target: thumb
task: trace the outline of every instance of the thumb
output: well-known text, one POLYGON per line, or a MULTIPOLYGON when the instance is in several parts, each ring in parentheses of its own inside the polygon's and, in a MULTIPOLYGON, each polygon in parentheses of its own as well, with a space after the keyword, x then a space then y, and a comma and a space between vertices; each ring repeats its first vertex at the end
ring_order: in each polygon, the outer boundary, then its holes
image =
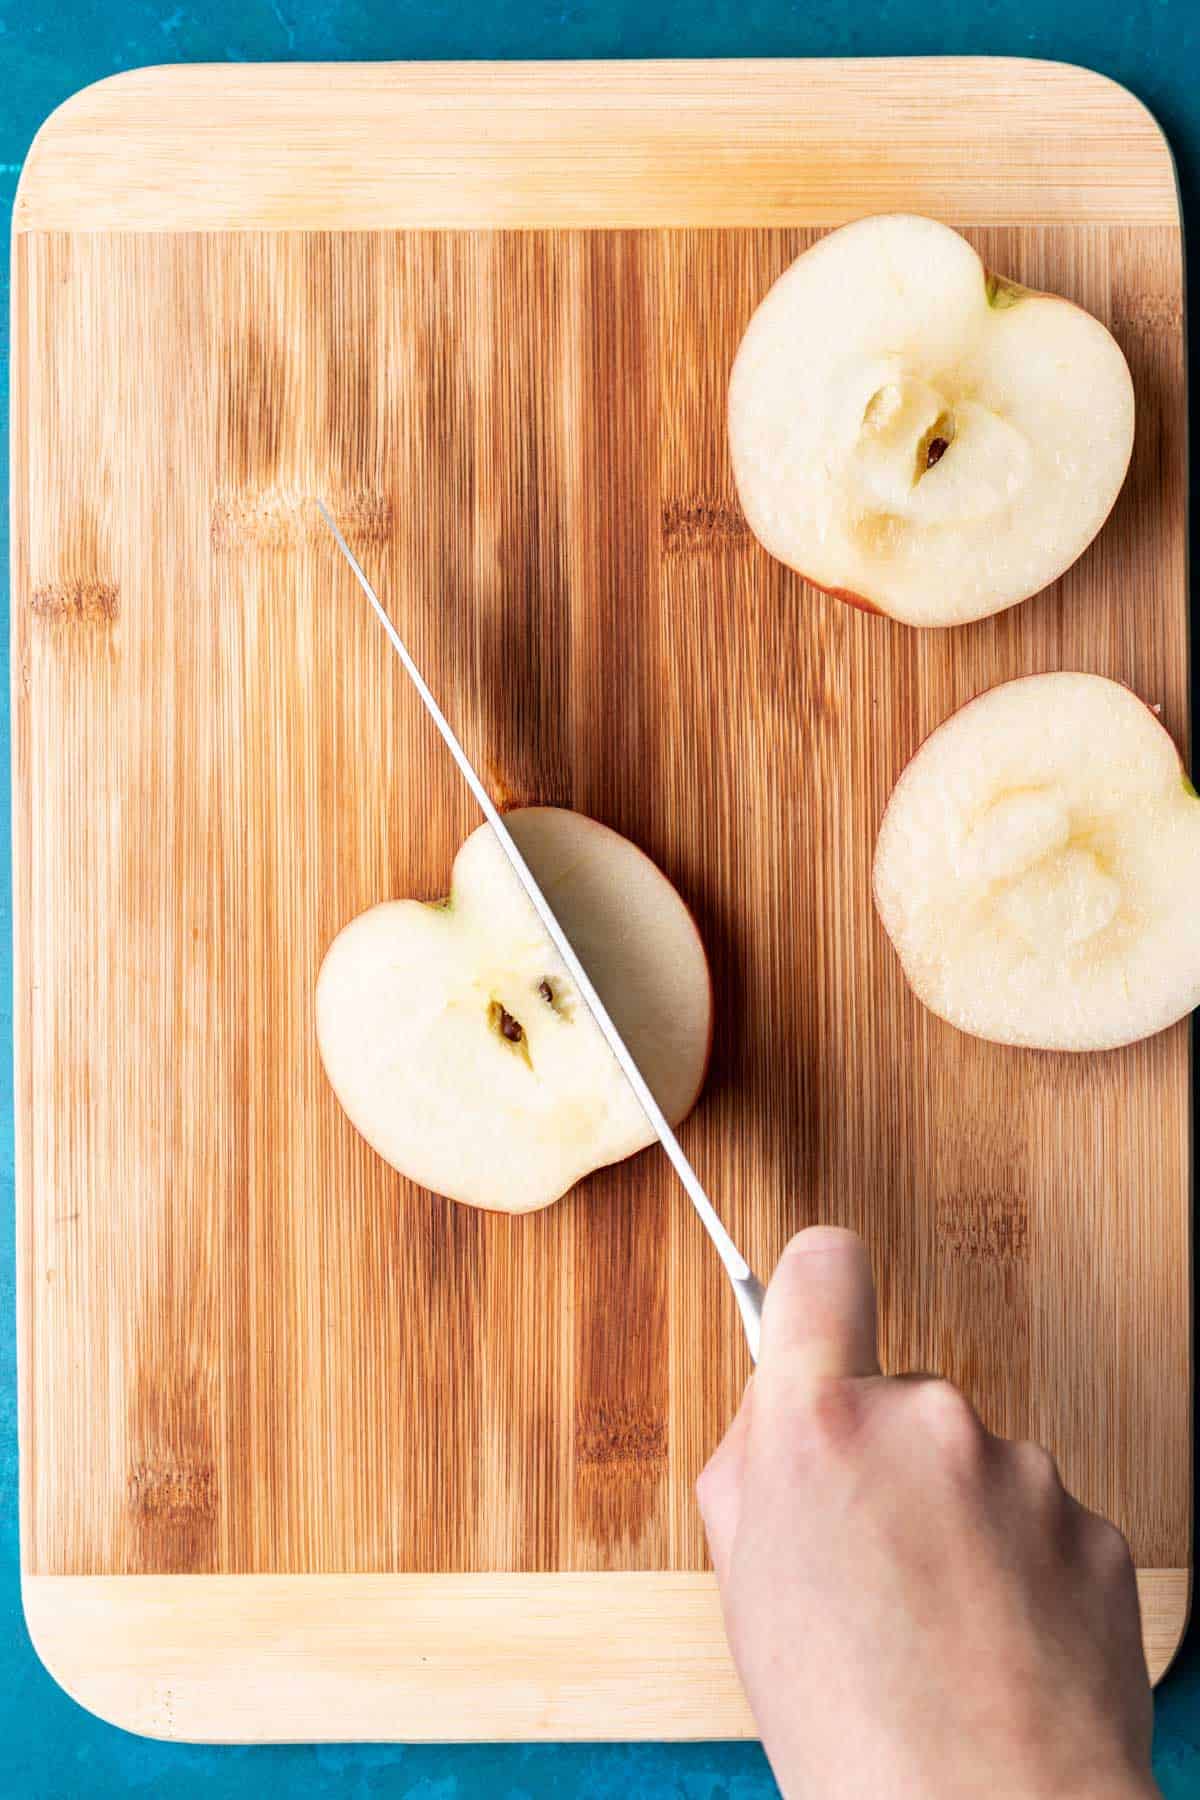
POLYGON ((828 1379, 866 1377, 879 1374, 876 1335, 876 1296, 869 1258, 863 1242, 853 1231, 819 1225, 800 1232, 788 1245, 774 1273, 764 1303, 758 1376, 786 1366, 790 1376, 812 1384, 828 1379))

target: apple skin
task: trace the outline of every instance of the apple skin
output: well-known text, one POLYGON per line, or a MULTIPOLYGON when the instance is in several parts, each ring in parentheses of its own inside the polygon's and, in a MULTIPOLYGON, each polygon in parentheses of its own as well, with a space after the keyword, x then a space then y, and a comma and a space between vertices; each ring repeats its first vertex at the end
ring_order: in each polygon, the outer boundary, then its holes
MULTIPOLYGON (((824 584, 810 575, 800 566, 793 571, 808 585, 820 592, 863 613, 880 618, 892 617, 885 608, 864 595, 842 587, 824 584)), ((1014 295, 1014 300, 1022 298, 1051 298, 1086 314, 1086 310, 1062 296, 1052 295, 1049 291, 1029 288, 998 275, 984 265, 984 278, 989 289, 989 304, 995 304, 990 295, 996 289, 1014 295)), ((1119 489, 1095 534, 1104 528, 1120 494, 1119 489)), ((1043 590, 1035 589, 1009 604, 1016 605, 1023 604, 1043 590)), ((925 628, 947 630, 959 628, 959 621, 949 621, 944 624, 925 628)), ((766 555, 773 555, 760 544, 766 555)))
POLYGON ((804 575, 801 571, 797 571, 802 579, 819 591, 860 612, 877 617, 887 617, 880 607, 864 596, 844 588, 825 586, 804 575))
MULTIPOLYGON (((668 1120, 673 1128, 684 1122, 694 1109, 702 1093, 710 1071, 716 1026, 715 995, 711 961, 705 953, 704 963, 708 997, 708 1028, 699 1072, 694 1089, 685 1107, 668 1120)), ((636 853, 637 858, 665 880, 671 881, 657 862, 638 845, 599 820, 589 819, 596 830, 620 839, 623 846, 636 853)), ((511 828, 511 816, 520 813, 536 814, 571 810, 537 805, 502 806, 501 813, 511 828)), ((687 916, 698 943, 703 946, 704 938, 694 910, 679 890, 671 883, 677 900, 687 916)), ((596 1168, 615 1166, 610 1162, 596 1168)))
MULTIPOLYGON (((997 294, 1010 297, 999 302, 1001 306, 1015 304, 1019 299, 1050 297, 1079 311, 1086 311, 1075 303, 1043 290, 1031 289, 998 274, 983 265, 984 278, 990 306, 997 306, 997 294)), ((882 618, 891 617, 885 609, 864 595, 842 587, 826 585, 810 577, 801 569, 796 569, 799 578, 820 592, 867 615, 882 618)), ((1035 590, 1012 604, 1022 604, 1040 590, 1035 590)), ((933 629, 956 629, 954 622, 933 629)), ((1099 529, 1102 529, 1112 511, 1111 505, 1099 529)), ((1113 507, 1119 497, 1119 493, 1113 497, 1113 507)))
MULTIPOLYGON (((815 576, 805 567, 802 554, 791 556, 769 545, 755 522, 759 511, 739 476, 735 457, 734 479, 741 510, 760 549, 795 572, 810 587, 860 611, 914 625, 888 604, 885 598, 815 576)), ((993 271, 976 256, 989 309, 1004 312, 1025 301, 1050 301, 1079 315, 1093 326, 1098 322, 1086 308, 1058 293, 1029 287, 993 271)), ((969 616, 920 620, 920 628, 946 630, 973 623, 1031 599, 1067 572, 1104 528, 1121 493, 1125 478, 1123 474, 1090 537, 1051 579, 1026 588, 1024 592, 1006 596, 1000 604, 969 616)), ((810 250, 844 230, 894 218, 889 214, 869 214, 838 227, 810 246, 810 250)), ((755 310, 743 336, 743 344, 755 317, 773 290, 809 252, 805 251, 782 273, 755 310)), ((734 387, 732 377, 727 408, 727 430, 733 438, 734 387)), ((1126 474, 1132 454, 1132 435, 1124 469, 1126 474)))
MULTIPOLYGON (((715 993, 710 959, 705 959, 709 1001, 708 1010, 708 1027, 699 1074, 693 1091, 684 1108, 667 1120, 675 1129, 691 1114, 699 1100, 709 1075, 715 1034, 715 993)), ((521 812, 542 812, 566 810, 546 807, 517 806, 501 808, 502 817, 509 823, 510 815, 521 812)), ((472 1202, 473 1208, 491 1216, 516 1217, 509 1209, 472 1202)), ((693 910, 676 888, 676 894, 687 913, 699 942, 703 943, 703 937, 693 910)), ((619 1155, 595 1165, 589 1174, 594 1175, 632 1157, 619 1155)), ((637 851, 639 857, 662 876, 663 870, 639 847, 626 838, 624 842, 637 851)), ((592 823, 599 830, 622 836, 596 819, 592 823)), ((557 1201, 552 1200, 531 1211, 543 1211, 557 1201)), ((580 1186, 591 1177, 585 1174, 575 1186, 580 1186)), ((655 1145, 650 1143, 643 1150, 653 1150, 655 1145)), ((637 1156, 645 1151, 636 1151, 631 1154, 637 1156)))
POLYGON ((1096 1045, 1038 1044, 1025 1038, 1001 1035, 966 1025, 951 1016, 917 988, 886 923, 886 906, 881 896, 878 846, 883 840, 892 810, 901 802, 904 788, 911 772, 929 746, 950 727, 960 723, 1002 689, 1020 689, 1056 676, 1080 677, 1116 688, 1138 705, 1165 738, 1175 758, 1181 785, 1189 797, 1200 799, 1190 779, 1182 750, 1160 717, 1159 711, 1124 680, 1080 670, 1054 670, 1029 673, 981 690, 963 702, 925 734, 904 763, 894 783, 880 819, 872 870, 872 894, 877 922, 899 963, 910 994, 928 1011, 953 1028, 1003 1048, 1025 1051, 1036 1049, 1066 1055, 1099 1055, 1124 1049, 1178 1023, 1194 1010, 1195 1000, 1149 1030, 1135 1029, 1127 1035, 1113 1035, 1096 1045))
MULTIPOLYGON (((714 1034, 713 977, 694 914, 656 863, 627 838, 596 821, 560 808, 519 806, 504 810, 506 823, 626 1038, 672 1126, 681 1123, 699 1099, 710 1064, 714 1034), (628 981, 625 977, 640 964, 636 951, 622 945, 627 920, 640 927, 642 945, 659 943, 671 958, 660 966, 674 974, 684 1011, 675 1016, 671 980, 628 981), (689 1086, 682 1090, 678 1075, 685 1071, 689 1086), (665 1040, 662 1034, 669 1014, 673 1021, 665 1040)), ((536 948, 541 931, 492 832, 484 825, 471 834, 456 857, 451 894, 439 900, 380 902, 344 925, 326 955, 317 983, 317 1037, 328 1080, 350 1123, 373 1150, 417 1186, 482 1211, 510 1216, 544 1209, 597 1170, 619 1162, 654 1144, 649 1126, 577 993, 573 1002, 595 1044, 587 1062, 612 1117, 614 1085, 621 1093, 618 1120, 635 1119, 635 1142, 626 1123, 605 1124, 603 1139, 571 1137, 571 1177, 551 1192, 532 1155, 529 1185, 510 1183, 504 1199, 490 1199, 476 1176, 462 1192, 420 1170, 426 1154, 415 1137, 388 1145, 376 1110, 352 1082, 354 1051, 349 1059, 335 999, 346 967, 344 945, 378 918, 390 949, 381 961, 373 950, 372 982, 393 961, 405 980, 412 963, 392 955, 399 947, 389 915, 455 911, 477 945, 480 895, 488 897, 488 979, 508 965, 512 978, 532 954, 565 998, 575 992, 549 941, 536 948), (465 852, 485 840, 492 872, 485 889, 467 881, 465 852), (526 922, 519 938, 508 940, 494 917, 510 918, 513 892, 526 922), (507 964, 506 942, 514 943, 514 963, 507 964)), ((554 1090, 555 1037, 544 1038, 521 1007, 542 1083, 554 1090)), ((498 1163, 524 1147, 517 1131, 505 1143, 493 1118, 486 1142, 499 1145, 498 1163)), ((435 991, 457 1006, 462 996, 435 983, 435 991)), ((579 1096, 577 1068, 574 1089, 564 1089, 564 1100, 579 1096)), ((455 1108, 454 1082, 441 1091, 455 1108)), ((402 1090, 390 1089, 389 1107, 402 1099, 402 1090)), ((379 1040, 388 1052, 388 1025, 379 1040)), ((467 971, 478 965, 467 955, 467 971)))

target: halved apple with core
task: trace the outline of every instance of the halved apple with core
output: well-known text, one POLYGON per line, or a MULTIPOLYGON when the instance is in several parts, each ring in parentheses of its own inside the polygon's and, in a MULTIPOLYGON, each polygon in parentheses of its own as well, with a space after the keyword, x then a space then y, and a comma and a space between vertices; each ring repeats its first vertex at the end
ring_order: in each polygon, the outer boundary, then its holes
POLYGON ((875 904, 913 990, 930 1009, 966 1032, 1002 1043, 1076 1051, 1115 1047, 1158 1032, 1200 1004, 1200 933, 1195 920, 1200 881, 1200 804, 1173 741, 1148 706, 1118 682, 1083 673, 1052 673, 1017 679, 990 690, 958 711, 926 740, 899 778, 882 821, 874 861, 875 904))
POLYGON ((951 626, 997 612, 1043 589, 1072 564, 1103 524, 1123 484, 1134 439, 1134 395, 1126 359, 1107 329, 1087 312, 1058 296, 1036 293, 989 274, 971 245, 947 226, 916 216, 880 216, 847 225, 814 244, 780 277, 752 317, 734 362, 729 393, 729 428, 734 475, 747 521, 766 549, 822 589, 915 626, 951 626))
MULTIPOLYGON (((455 859, 449 898, 432 904, 404 900, 377 905, 348 923, 327 951, 316 986, 318 1044, 332 1087, 351 1121, 382 1157, 412 1180, 451 1199, 515 1214, 547 1206, 590 1171, 646 1147, 654 1134, 599 1030, 575 989, 489 825, 468 837, 455 859)), ((704 949, 688 907, 659 869, 625 837, 590 819, 562 809, 534 807, 505 815, 511 832, 667 1117, 675 1124, 692 1108, 702 1085, 711 1042, 712 990, 704 949)))

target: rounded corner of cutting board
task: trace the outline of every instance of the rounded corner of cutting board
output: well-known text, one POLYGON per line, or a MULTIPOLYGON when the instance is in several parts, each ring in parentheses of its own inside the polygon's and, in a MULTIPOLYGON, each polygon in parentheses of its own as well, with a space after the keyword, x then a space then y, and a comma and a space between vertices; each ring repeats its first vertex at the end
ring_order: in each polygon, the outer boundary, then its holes
POLYGON ((1127 135, 1144 140, 1149 150, 1159 161, 1161 175, 1179 211, 1178 175, 1173 150, 1165 129, 1149 104, 1129 86, 1104 72, 1082 64, 1054 61, 1038 65, 1059 72, 1064 78, 1069 77, 1076 91, 1089 96, 1110 118, 1114 128, 1127 135))
POLYGON ((1138 1570, 1138 1587, 1142 1611, 1143 1637, 1151 1683, 1157 1685, 1169 1671, 1187 1634, 1191 1614, 1192 1572, 1189 1568, 1138 1570))
MULTIPOLYGON (((97 546, 85 535, 59 542, 53 509, 37 508, 30 530, 28 492, 51 492, 64 472, 96 469, 109 481, 106 445, 117 442, 135 470, 141 438, 117 431, 122 415, 96 402, 83 425, 61 404, 57 379, 34 383, 29 377, 38 354, 54 369, 54 350, 100 320, 143 360, 145 338, 127 320, 161 321, 179 233, 227 233, 187 252, 236 265, 262 253, 244 228, 291 229, 324 222, 348 263, 363 250, 346 242, 355 227, 383 233, 451 222, 495 229, 507 260, 497 267, 525 266, 514 226, 706 226, 792 230, 895 204, 897 196, 970 227, 1015 226, 1073 236, 1096 226, 1118 227, 1127 308, 1150 283, 1136 341, 1157 358, 1166 418, 1180 446, 1184 383, 1179 309, 1179 219, 1172 171, 1150 116, 1122 88, 1070 65, 928 59, 900 63, 147 68, 84 89, 48 121, 21 187, 26 236, 14 278, 18 373, 26 398, 15 433, 18 594, 34 576, 67 581, 97 546), (357 185, 347 197, 335 159, 338 123, 363 159, 352 167, 357 185), (466 176, 437 156, 438 132, 463 134, 466 176), (1009 147, 1018 161, 1013 181, 997 179, 988 145, 1009 147), (109 309, 79 307, 82 284, 122 298, 109 309), (677 156, 638 161, 676 132, 677 156), (964 159, 962 111, 972 112, 974 153, 964 159), (908 135, 898 149, 886 141, 893 122, 908 135), (162 247, 121 234, 160 233, 162 247), (864 156, 865 190, 849 174, 864 156), (489 130, 494 111, 514 135, 489 130), (325 167, 325 186, 301 178, 325 167)), ((722 1635, 711 1576, 641 1572, 589 1576, 29 1575, 24 1600, 36 1651, 65 1692, 111 1723, 139 1734, 206 1742, 330 1739, 745 1738, 754 1734, 722 1635)), ((80 1456, 77 1423, 94 1393, 78 1382, 78 1332, 112 1267, 104 1206, 88 1207, 72 1228, 79 1268, 88 1270, 79 1307, 42 1283, 54 1273, 41 1252, 61 1242, 63 1193, 103 1179, 79 1151, 86 1109, 65 1105, 54 1079, 34 1080, 33 1045, 57 1046, 42 936, 21 930, 16 972, 21 1006, 44 1022, 38 1035, 19 1027, 24 1374, 40 1426, 36 1458, 29 1443, 21 1471, 28 1517, 54 1521, 50 1537, 26 1540, 31 1567, 175 1568, 161 1519, 131 1520, 128 1506, 97 1514, 97 1495, 123 1492, 129 1466, 115 1409, 124 1400, 135 1422, 146 1392, 107 1393, 79 1427, 98 1462, 80 1456)), ((83 733, 64 734, 80 762, 62 758, 55 682, 86 668, 92 727, 112 717, 109 661, 94 655, 99 636, 86 616, 68 631, 60 620, 32 665, 34 699, 17 709, 14 790, 25 883, 18 909, 54 894, 69 844, 62 823, 83 818, 79 769, 103 796, 104 757, 88 757, 83 733), (31 771, 71 805, 32 810, 31 771)), ((1190 1484, 1172 1486, 1171 1529, 1140 1576, 1148 1663, 1157 1680, 1186 1631, 1191 1453, 1175 1432, 1190 1484)), ((1186 617, 1184 487, 1167 483, 1158 566, 1165 571, 1156 617, 1186 617)), ((1181 1328, 1190 1194, 1180 1157, 1154 1192, 1177 1204, 1180 1236, 1170 1243, 1140 1229, 1131 1250, 1149 1243, 1166 1258, 1177 1284, 1167 1296, 1170 1329, 1181 1328)), ((236 1567, 252 1553, 285 1568, 290 1531, 301 1514, 279 1509, 287 1529, 247 1554, 246 1514, 232 1512, 236 1567)), ((173 1293, 142 1296, 160 1343, 191 1344, 173 1293)), ((151 1470, 168 1500, 180 1482, 185 1499, 208 1494, 206 1461, 151 1470)), ((977 1220, 985 1249, 1023 1255, 1022 1217, 977 1220)), ((130 569, 122 629, 155 622, 140 576, 130 569)), ((292 755, 282 756, 259 824, 267 832, 276 795, 291 795, 292 755)), ((1147 1182, 1159 1166, 1146 1159, 1164 1136, 1157 1110, 1147 1124, 1136 1167, 1147 1182)), ((81 1006, 71 1015, 79 1055, 108 1012, 81 1006)), ((213 1214, 198 1206, 186 1241, 210 1245, 213 1214)), ((1162 1436, 1164 1396, 1156 1390, 1140 1429, 1162 1436)), ((1183 1093, 1182 1032, 1151 1053, 1171 1057, 1183 1093)), ((257 393, 260 365, 247 355, 233 359, 241 381, 257 393)), ((960 1235, 960 1268, 974 1268, 974 1221, 960 1235)), ((346 1518, 377 1515, 350 1486, 346 1518)), ((1181 633, 1168 680, 1183 692, 1181 633)), ((514 412, 513 444, 523 444, 528 410, 514 412)), ((74 367, 113 371, 102 356, 80 357, 74 367)), ((286 1489, 286 1506, 306 1498, 299 1481, 286 1489)), ((156 429, 178 409, 146 412, 156 429)), ((627 428, 642 416, 632 400, 622 415, 627 428)), ((207 646, 212 619, 197 611, 207 646)))
POLYGON ((141 1736, 197 1743, 745 1739, 757 1734, 726 1644, 715 1582, 708 1573, 609 1573, 523 1575, 26 1575, 23 1585, 31 1638, 43 1664, 68 1695, 102 1719, 141 1736))
POLYGON ((107 129, 121 129, 129 123, 131 99, 155 92, 161 77, 168 81, 179 73, 181 65, 153 65, 114 72, 78 89, 57 104, 40 124, 31 142, 19 175, 12 215, 13 236, 44 228, 58 228, 60 220, 44 217, 45 204, 56 184, 59 157, 72 158, 88 134, 107 129))
MULTIPOLYGON (((147 1683, 112 1675, 100 1650, 100 1640, 111 1631, 120 1631, 124 1622, 120 1607, 105 1606, 87 1609, 92 1617, 64 1631, 62 1610, 56 1598, 60 1583, 54 1578, 24 1575, 21 1582, 21 1605, 26 1629, 33 1651, 46 1674, 72 1702, 103 1723, 140 1736, 166 1738, 172 1734, 142 1722, 137 1698, 147 1683)), ((65 1578, 86 1583, 88 1578, 65 1578)))
MULTIPOLYGON (((658 1574, 202 1576, 27 1576, 22 1584, 26 1619, 36 1652, 66 1694, 104 1721, 145 1737, 189 1742, 658 1740, 745 1739, 758 1735, 726 1644, 715 1581, 709 1573, 667 1572, 658 1574)), ((1144 1641, 1152 1681, 1161 1679, 1183 1641, 1190 1605, 1190 1568, 1138 1571, 1144 1641)))
POLYGON ((1137 96, 1104 74, 1067 63, 1004 56, 533 63, 164 64, 120 72, 73 94, 41 126, 22 172, 13 218, 14 234, 38 231, 623 227, 831 226, 874 211, 914 210, 966 225, 1081 222, 1180 225, 1175 162, 1160 126, 1137 96), (960 121, 966 111, 974 120, 974 154, 964 157, 960 121), (1069 180, 1058 165, 1063 150, 1073 153, 1069 180))

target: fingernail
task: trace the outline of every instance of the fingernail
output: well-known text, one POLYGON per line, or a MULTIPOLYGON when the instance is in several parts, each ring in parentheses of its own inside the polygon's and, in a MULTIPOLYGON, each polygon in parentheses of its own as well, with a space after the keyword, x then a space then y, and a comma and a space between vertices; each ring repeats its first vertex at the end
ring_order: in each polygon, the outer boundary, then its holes
POLYGON ((852 1250, 859 1250, 863 1247, 861 1238, 853 1231, 842 1227, 827 1225, 813 1225, 799 1232, 788 1243, 784 1255, 789 1256, 852 1250))

